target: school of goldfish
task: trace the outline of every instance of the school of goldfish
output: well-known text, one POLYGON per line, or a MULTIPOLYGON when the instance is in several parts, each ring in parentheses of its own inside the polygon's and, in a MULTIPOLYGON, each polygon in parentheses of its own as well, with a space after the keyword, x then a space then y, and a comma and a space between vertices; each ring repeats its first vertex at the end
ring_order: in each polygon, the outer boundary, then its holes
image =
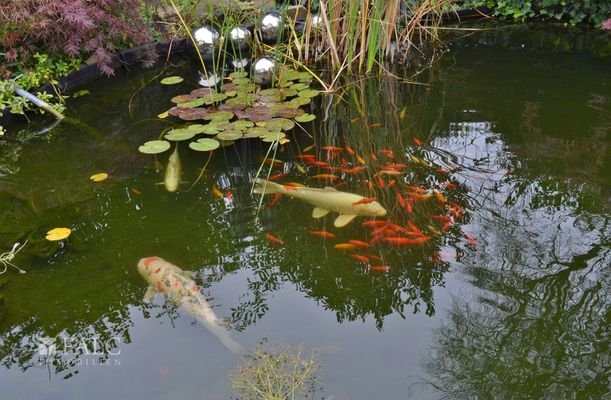
MULTIPOLYGON (((392 248, 403 253, 412 248, 420 248, 436 242, 464 216, 465 210, 452 199, 458 196, 453 192, 460 186, 449 175, 457 170, 436 166, 421 155, 422 141, 413 136, 414 150, 401 155, 390 149, 379 149, 368 154, 361 154, 349 145, 345 135, 342 145, 328 145, 317 148, 313 145, 307 147, 293 157, 293 161, 265 160, 271 170, 268 179, 283 185, 288 190, 306 185, 313 186, 317 184, 338 189, 348 185, 352 192, 360 194, 363 198, 355 202, 353 206, 377 201, 390 211, 386 217, 368 219, 361 223, 365 231, 365 238, 340 241, 335 233, 324 230, 306 230, 308 234, 323 240, 338 241, 332 245, 337 250, 345 253, 372 272, 389 272, 392 267, 385 264, 382 248, 392 248), (413 182, 427 182, 426 186, 418 185, 413 182)), ((285 241, 271 233, 266 233, 267 240, 277 245, 284 245, 285 241)), ((477 247, 477 240, 469 234, 464 234, 465 242, 472 247, 477 247)), ((269 208, 275 206, 284 195, 277 192, 268 204, 269 208)), ((433 260, 440 255, 433 253, 433 260)))

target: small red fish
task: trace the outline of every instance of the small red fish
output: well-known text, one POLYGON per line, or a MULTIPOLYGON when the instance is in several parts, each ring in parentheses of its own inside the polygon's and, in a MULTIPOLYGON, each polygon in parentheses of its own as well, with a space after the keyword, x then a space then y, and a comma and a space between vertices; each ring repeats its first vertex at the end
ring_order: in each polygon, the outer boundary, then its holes
POLYGON ((344 181, 345 182, 341 182, 335 185, 334 188, 337 189, 338 189, 346 185, 347 183, 344 181))
POLYGON ((310 230, 307 232, 313 235, 325 238, 335 238, 335 235, 329 232, 325 231, 312 231, 310 230))
POLYGON ((376 260, 381 262, 382 260, 382 258, 378 256, 370 254, 363 253, 362 255, 370 259, 376 260))
POLYGON ((269 204, 269 207, 271 207, 275 205, 280 199, 282 197, 282 193, 278 192, 279 193, 275 193, 272 199, 269 204))
POLYGON ((350 240, 347 242, 356 245, 354 246, 366 248, 367 247, 371 247, 371 245, 369 243, 358 240, 350 240))
POLYGON ((369 259, 366 256, 357 254, 350 254, 350 256, 361 262, 368 263, 369 263, 369 259))
POLYGON ((425 243, 432 238, 429 236, 421 236, 416 238, 394 237, 387 237, 380 239, 383 241, 396 246, 405 246, 420 245, 425 243))
POLYGON ((323 161, 305 160, 309 165, 318 166, 318 167, 325 166, 325 167, 330 165, 328 163, 323 161))
POLYGON ((356 167, 347 168, 343 168, 341 169, 344 173, 351 174, 363 171, 365 168, 366 167, 358 166, 354 166, 356 167))
POLYGON ((408 226, 410 231, 423 235, 425 234, 414 224, 409 220, 408 219, 407 224, 408 226))
POLYGON ((352 205, 353 207, 360 204, 368 204, 373 202, 377 199, 374 197, 370 197, 368 198, 364 198, 352 203, 352 205))
POLYGON ((215 197, 219 198, 219 199, 223 198, 223 194, 219 188, 215 185, 212 186, 212 191, 215 197))
POLYGON ((387 186, 388 189, 392 188, 397 182, 397 181, 398 180, 395 179, 391 180, 387 186))
POLYGON ((371 153, 370 156, 373 161, 378 161, 378 160, 377 156, 373 153, 371 153))
POLYGON ((272 243, 280 245, 284 245, 285 243, 282 239, 278 238, 278 237, 268 233, 266 233, 266 239, 272 243))
POLYGON ((338 152, 342 150, 342 148, 335 146, 322 146, 321 149, 323 150, 335 152, 338 152))
POLYGON ((131 192, 135 195, 142 195, 142 192, 139 190, 135 188, 131 188, 131 192))
POLYGON ((377 182, 379 187, 383 189, 384 187, 385 189, 385 184, 384 179, 380 176, 378 174, 377 178, 377 182))
POLYGON ((474 246, 472 247, 477 247, 477 241, 474 237, 467 233, 464 233, 464 237, 465 237, 469 245, 474 246))
POLYGON ((329 181, 333 181, 339 178, 339 176, 331 174, 319 174, 317 175, 311 176, 310 179, 325 180, 329 181))
POLYGON ((299 154, 295 156, 295 158, 305 160, 315 160, 315 155, 311 154, 299 154))
POLYGON ((383 126, 382 123, 371 123, 373 124, 369 124, 368 127, 371 128, 381 127, 383 126))
POLYGON ((346 145, 345 150, 346 152, 352 155, 355 155, 355 153, 353 149, 347 146, 346 145))
POLYGON ((418 146, 421 146, 422 144, 420 140, 416 137, 414 137, 416 136, 412 137, 413 142, 418 146))
POLYGON ((379 150, 379 153, 383 154, 385 157, 390 159, 394 158, 394 154, 392 150, 388 149, 383 149, 379 150))
POLYGON ((377 227, 381 226, 386 225, 390 222, 386 220, 370 220, 362 223, 362 226, 365 227, 377 227))
POLYGON ((285 173, 279 173, 274 175, 273 175, 268 178, 268 180, 272 181, 276 181, 288 175, 285 173))
POLYGON ((375 267, 370 267, 371 272, 372 271, 381 272, 386 272, 390 271, 391 267, 389 266, 373 266, 375 267))

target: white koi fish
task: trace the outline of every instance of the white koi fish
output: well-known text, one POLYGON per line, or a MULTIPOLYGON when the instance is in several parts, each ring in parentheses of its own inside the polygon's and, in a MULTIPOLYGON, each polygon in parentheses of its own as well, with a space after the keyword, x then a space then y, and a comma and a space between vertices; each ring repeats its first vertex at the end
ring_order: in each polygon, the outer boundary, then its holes
POLYGON ((177 144, 174 151, 169 158, 167 166, 165 171, 164 182, 165 189, 169 192, 173 192, 177 191, 179 186, 181 182, 181 175, 182 171, 180 159, 178 151, 178 146, 177 144))
POLYGON ((253 192, 260 194, 270 194, 279 193, 305 201, 315 206, 312 215, 313 218, 320 218, 332 211, 340 213, 340 215, 334 222, 334 226, 339 228, 345 226, 357 216, 370 216, 381 217, 386 215, 387 211, 378 201, 365 202, 366 198, 360 195, 346 192, 342 192, 330 187, 322 189, 279 184, 261 179, 257 179, 253 192))
POLYGON ((150 284, 145 296, 148 301, 152 300, 157 292, 161 293, 177 307, 186 307, 189 312, 212 333, 230 350, 235 353, 243 352, 242 346, 233 340, 226 329, 221 325, 219 320, 200 291, 199 287, 190 277, 191 273, 182 270, 178 267, 158 257, 148 257, 140 260, 138 264, 139 274, 150 284))

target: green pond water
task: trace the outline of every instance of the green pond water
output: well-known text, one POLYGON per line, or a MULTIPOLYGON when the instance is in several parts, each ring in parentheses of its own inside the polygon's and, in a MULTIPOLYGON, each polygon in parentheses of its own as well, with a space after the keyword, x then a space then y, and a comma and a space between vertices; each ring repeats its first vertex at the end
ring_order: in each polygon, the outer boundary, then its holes
POLYGON ((301 345, 317 353, 318 379, 307 397, 318 399, 542 399, 599 399, 609 396, 609 325, 611 152, 611 53, 608 36, 571 29, 507 27, 477 33, 469 32, 454 41, 440 61, 409 84, 397 76, 359 81, 331 95, 321 95, 304 108, 319 118, 290 132, 291 142, 279 147, 276 157, 284 162, 270 173, 288 173, 281 181, 320 187, 328 185, 311 176, 326 173, 340 174, 346 185, 339 190, 375 197, 388 211, 387 219, 404 227, 408 219, 431 237, 425 244, 395 247, 381 240, 366 250, 339 251, 333 245, 351 240, 371 241, 372 229, 361 225, 371 218, 359 217, 343 229, 332 226, 336 213, 313 220, 311 204, 285 197, 270 207, 271 196, 250 195, 250 187, 269 145, 253 138, 216 150, 201 180, 188 192, 209 155, 180 146, 183 174, 179 192, 169 194, 161 183, 170 151, 156 156, 140 154, 137 147, 179 121, 155 118, 171 106, 170 97, 196 89, 195 68, 184 61, 165 67, 161 77, 176 74, 186 78, 182 85, 164 86, 153 79, 160 71, 134 71, 86 85, 91 94, 69 101, 69 114, 80 123, 62 122, 47 133, 37 134, 38 125, 13 125, 1 143, 0 210, 0 252, 9 251, 16 241, 29 243, 12 261, 28 273, 21 275, 11 268, 0 279, 0 399, 142 398, 151 399, 233 399, 229 376, 240 360, 190 315, 156 297, 151 304, 143 300, 147 285, 135 269, 140 258, 156 255, 196 274, 194 279, 219 318, 228 318, 231 337, 249 351, 263 341, 267 349, 283 344, 301 345), (312 144, 317 146, 307 152, 332 165, 365 166, 364 170, 350 175, 309 166, 296 157, 312 144), (63 226, 73 229, 70 239, 55 244, 43 240, 48 229, 63 226), (383 175, 384 189, 377 183, 382 164, 406 163, 405 175, 383 175), (351 257, 350 253, 379 255, 369 266, 351 257), (352 153, 323 150, 322 146, 350 147, 366 164, 361 164, 352 153), (108 180, 93 184, 88 176, 107 171, 108 180), (326 230, 337 236, 325 240, 307 231, 326 230), (432 215, 453 218, 446 230, 432 215), (411 212, 401 206, 398 194, 410 198, 411 212), (282 238, 284 246, 268 241, 266 233, 282 238), (369 267, 390 266, 385 272, 369 267), (304 175, 294 165, 308 167, 304 175))

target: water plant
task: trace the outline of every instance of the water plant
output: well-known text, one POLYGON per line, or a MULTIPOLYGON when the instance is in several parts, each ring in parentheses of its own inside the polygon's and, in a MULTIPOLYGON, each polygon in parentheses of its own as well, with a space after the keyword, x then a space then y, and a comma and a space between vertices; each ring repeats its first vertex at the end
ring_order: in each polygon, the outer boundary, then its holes
POLYGON ((309 398, 308 390, 314 387, 317 379, 315 375, 318 367, 314 354, 308 354, 302 346, 295 346, 283 345, 271 350, 264 349, 261 345, 255 348, 252 353, 243 357, 236 369, 231 375, 231 385, 233 390, 241 395, 243 399, 272 400, 292 400, 302 398, 309 398))
POLYGON ((20 274, 25 274, 26 272, 14 264, 12 262, 16 254, 21 250, 27 245, 27 240, 22 244, 18 243, 20 242, 15 243, 10 251, 0 254, 0 263, 3 267, 0 271, 0 275, 4 274, 7 270, 9 266, 14 267, 20 274))

